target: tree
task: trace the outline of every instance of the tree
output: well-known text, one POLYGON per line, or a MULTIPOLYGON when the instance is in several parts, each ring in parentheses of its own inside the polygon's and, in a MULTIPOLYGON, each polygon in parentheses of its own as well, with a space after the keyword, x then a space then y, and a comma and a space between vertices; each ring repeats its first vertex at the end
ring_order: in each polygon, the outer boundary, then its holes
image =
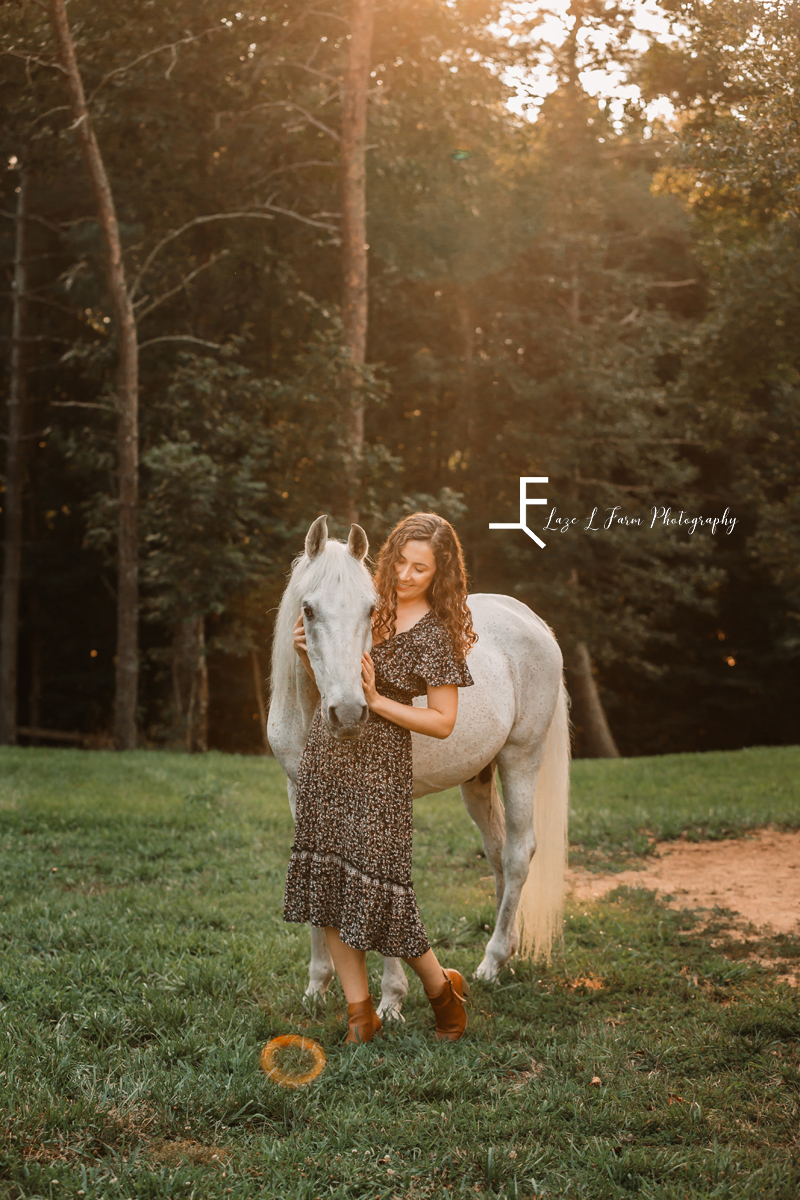
MULTIPOLYGON (((367 96, 374 18, 374 0, 352 0, 350 15, 350 38, 347 66, 343 85, 341 141, 342 215, 341 221, 343 286, 342 307, 344 343, 354 364, 361 367, 365 363, 368 308, 368 254, 366 212, 366 160, 367 96)), ((359 520, 356 501, 364 436, 364 411, 363 400, 354 378, 354 397, 348 424, 352 444, 346 467, 351 476, 347 517, 353 521, 359 520)))
MULTIPOLYGON (((247 218, 263 225, 280 217, 286 225, 294 222, 315 234, 335 232, 328 220, 317 220, 280 204, 281 196, 253 194, 265 181, 257 176, 282 178, 281 171, 295 169, 285 144, 272 139, 273 161, 256 160, 251 147, 236 159, 241 172, 232 194, 246 198, 245 212, 230 211, 231 179, 218 177, 211 188, 206 177, 191 199, 205 199, 204 210, 184 202, 185 175, 176 175, 164 192, 164 180, 174 168, 189 164, 203 176, 213 174, 227 147, 213 151, 213 143, 220 144, 219 127, 234 116, 232 109, 252 106, 252 89, 260 87, 247 37, 254 29, 240 28, 227 16, 220 20, 220 5, 205 2, 202 15, 217 23, 198 35, 185 32, 185 16, 194 17, 197 5, 184 5, 185 12, 149 13, 147 3, 123 12, 90 11, 81 15, 78 47, 90 97, 87 103, 79 93, 82 82, 70 52, 69 29, 63 20, 63 6, 54 5, 54 24, 67 65, 48 60, 41 22, 30 5, 21 11, 19 27, 6 30, 5 53, 26 64, 28 86, 17 89, 6 112, 13 115, 16 130, 35 129, 34 140, 40 148, 49 141, 53 154, 48 164, 47 178, 60 180, 51 190, 53 208, 63 207, 51 226, 79 248, 78 267, 61 281, 72 296, 59 297, 62 310, 88 326, 89 339, 78 339, 63 360, 77 366, 91 391, 84 399, 50 400, 62 408, 99 410, 98 422, 126 390, 131 401, 131 346, 128 327, 119 370, 124 374, 123 386, 109 386, 110 350, 106 310, 108 297, 100 278, 92 279, 95 254, 93 226, 84 224, 86 210, 71 181, 74 177, 57 115, 63 110, 54 88, 43 85, 43 79, 68 68, 79 117, 76 128, 84 143, 99 191, 106 243, 106 262, 110 253, 117 277, 111 279, 111 292, 116 287, 117 310, 125 307, 125 321, 135 309, 135 325, 145 328, 140 344, 134 328, 134 350, 142 349, 153 366, 143 368, 146 389, 167 365, 164 355, 181 341, 219 348, 240 326, 237 317, 229 317, 229 304, 221 321, 209 320, 212 305, 206 306, 206 315, 192 310, 189 286, 204 272, 230 259, 233 267, 254 259, 246 238, 217 239, 209 244, 208 232, 247 218), (141 130, 161 124, 164 94, 173 90, 191 114, 188 121, 175 120, 167 136, 147 140, 141 130), (225 34, 215 64, 193 62, 188 73, 177 57, 180 47, 197 56, 219 31, 225 34), (118 181, 127 180, 119 218, 107 185, 110 176, 119 195, 118 181), (105 148, 105 161, 100 160, 93 126, 99 125, 105 148), (216 192, 222 211, 208 213, 208 197, 216 192), (79 213, 63 211, 64 201, 71 193, 79 213), (214 80, 214 87, 195 91, 198 78, 214 80), (140 180, 139 169, 145 160, 134 155, 148 149, 147 166, 140 180), (192 269, 185 268, 178 245, 188 255, 192 269), (121 254, 125 254, 129 277, 124 277, 121 254), (165 326, 165 320, 177 320, 178 328, 165 326), (125 299, 119 289, 127 283, 125 299), (235 251, 224 241, 235 242, 235 251)), ((132 483, 119 504, 119 494, 112 506, 123 525, 118 547, 122 560, 133 561, 132 524, 136 509, 132 483)), ((297 29, 308 15, 300 5, 293 20, 270 18, 269 54, 281 47, 295 49, 297 29), (288 40, 284 26, 291 26, 288 40)), ((121 463, 120 489, 125 494, 125 480, 136 482, 131 458, 137 439, 128 418, 122 456, 109 459, 104 438, 103 468, 115 473, 121 463)), ((136 607, 124 585, 117 592, 118 603, 128 616, 128 651, 135 633, 136 607)), ((300 60, 317 38, 308 30, 300 39, 300 60)), ((118 677, 124 681, 123 666, 135 654, 117 653, 118 677)), ((84 413, 59 412, 61 423, 84 413)), ((286 101, 277 104, 282 121, 286 121, 286 101)), ((123 405, 123 416, 132 417, 131 402, 123 405)), ((238 285, 236 304, 247 309, 238 285)), ((84 461, 79 455, 71 457, 72 466, 84 461)), ((272 350, 280 348, 280 341, 272 337, 272 350)), ((259 20, 251 13, 246 19, 249 24, 259 20)), ((136 699, 128 686, 128 702, 136 699)), ((127 622, 120 621, 121 638, 127 622)), ((128 716, 132 719, 132 703, 128 703, 128 716)))
POLYGON ((137 330, 133 304, 127 285, 116 207, 102 155, 95 135, 68 22, 64 0, 49 0, 50 20, 60 62, 66 79, 76 131, 94 196, 106 259, 106 282, 114 316, 117 347, 117 402, 119 410, 117 452, 119 492, 117 619, 117 650, 114 728, 115 745, 120 749, 133 749, 136 744, 136 709, 138 670, 138 413, 139 394, 137 330))
MULTIPOLYGON (((151 269, 157 254, 187 228, 212 221, 237 219, 243 216, 272 219, 266 212, 209 214, 189 220, 181 229, 167 233, 145 259, 129 286, 126 276, 119 222, 106 167, 96 138, 64 6, 63 0, 51 0, 49 14, 61 69, 67 80, 75 128, 92 186, 105 253, 106 283, 113 313, 117 353, 115 401, 119 413, 117 451, 118 503, 117 553, 118 557, 115 744, 122 749, 135 745, 138 666, 138 529, 139 352, 138 323, 214 260, 214 254, 209 261, 183 277, 179 284, 157 298, 135 297, 146 272, 151 269)), ((112 78, 118 77, 140 62, 179 44, 196 40, 191 34, 142 54, 136 63, 106 71, 95 92, 112 78)), ((158 341, 199 340, 190 335, 168 335, 145 341, 146 346, 158 341)))
MULTIPOLYGON (((555 95, 546 101, 539 121, 545 125, 545 140, 565 150, 571 169, 563 180, 565 207, 570 215, 577 211, 577 221, 573 221, 566 266, 571 275, 568 296, 562 302, 580 344, 583 340, 582 317, 585 268, 591 262, 596 271, 598 260, 592 241, 596 241, 596 209, 589 217, 579 192, 597 170, 597 156, 592 164, 590 145, 600 141, 620 144, 604 112, 587 97, 580 82, 584 72, 630 65, 634 55, 630 44, 634 31, 632 4, 596 0, 573 0, 564 19, 564 34, 558 41, 537 39, 535 45, 538 58, 548 60, 557 85, 555 95)), ((616 757, 619 753, 607 720, 595 680, 590 651, 586 641, 579 637, 567 646, 567 670, 573 704, 573 720, 582 732, 581 743, 585 753, 600 757, 616 757)), ((570 499, 577 501, 580 494, 578 469, 569 490, 570 499)), ((579 587, 579 571, 574 567, 570 576, 570 587, 579 587)), ((584 413, 579 402, 572 418, 581 421, 584 413)))
POLYGON ((675 16, 677 39, 668 46, 653 45, 639 75, 646 96, 668 95, 677 110, 675 147, 659 177, 661 190, 681 196, 691 214, 699 257, 709 278, 710 302, 705 322, 684 354, 676 391, 687 397, 705 453, 699 461, 704 489, 743 512, 746 540, 737 554, 732 546, 725 555, 728 578, 718 628, 717 660, 727 680, 726 719, 747 722, 757 741, 794 737, 782 698, 796 691, 800 658, 800 572, 800 475, 797 464, 800 447, 800 351, 796 279, 800 265, 799 210, 800 165, 794 141, 800 110, 794 81, 800 60, 800 38, 794 6, 778 0, 740 4, 717 0, 709 4, 685 3, 664 7, 675 16))
MULTIPOLYGON (((659 143, 642 138, 639 114, 631 111, 618 131, 605 104, 590 99, 576 83, 579 72, 565 50, 561 84, 532 126, 514 125, 501 108, 498 81, 480 78, 481 64, 458 61, 458 87, 448 103, 449 128, 418 151, 408 189, 392 207, 385 193, 404 177, 402 161, 380 195, 385 214, 371 240, 375 257, 386 254, 392 270, 375 271, 374 352, 391 366, 397 419, 387 439, 392 448, 422 447, 404 470, 407 490, 446 483, 462 492, 469 511, 464 527, 477 587, 515 590, 548 618, 568 654, 572 681, 583 684, 582 753, 603 751, 600 711, 587 646, 607 676, 622 661, 646 680, 663 675, 663 647, 676 639, 670 625, 678 611, 709 607, 715 577, 700 550, 670 539, 609 529, 601 538, 550 538, 544 555, 529 542, 488 532, 489 521, 517 511, 519 475, 549 475, 558 507, 588 517, 594 504, 644 512, 648 503, 684 503, 695 468, 682 454, 689 437, 669 405, 669 358, 693 318, 701 288, 694 282, 688 235, 679 203, 650 196, 651 171, 659 164, 659 143), (462 87, 466 93, 459 141, 453 135, 462 87)), ((422 98, 411 93, 408 121, 422 124, 422 98)), ((585 9, 607 14, 608 6, 572 6, 576 22, 585 9)), ((395 145, 413 135, 395 130, 395 145)))
POLYGON ((17 737, 17 676, 20 584, 22 552, 22 513, 25 434, 25 351, 28 334, 26 325, 28 264, 28 169, 22 164, 17 166, 17 202, 15 218, 14 263, 10 368, 5 493, 5 530, 2 590, 2 612, 0 616, 0 744, 14 745, 17 737))
POLYGON ((680 322, 664 306, 671 275, 680 269, 687 250, 678 208, 650 198, 648 175, 607 154, 616 137, 596 105, 556 95, 549 100, 532 136, 536 184, 542 193, 542 233, 485 300, 478 315, 485 366, 477 391, 493 395, 494 429, 484 418, 477 430, 483 440, 482 471, 493 481, 494 513, 514 512, 520 475, 546 475, 547 513, 579 519, 566 533, 542 533, 548 548, 540 552, 524 538, 499 537, 484 553, 496 572, 516 579, 515 589, 552 623, 564 648, 581 754, 614 753, 600 708, 589 651, 607 674, 624 662, 648 679, 660 677, 659 650, 677 641, 674 625, 678 611, 710 605, 708 587, 715 579, 702 546, 663 530, 605 522, 612 514, 646 521, 653 507, 685 507, 695 469, 681 454, 688 437, 671 408, 662 366, 682 333, 680 322))

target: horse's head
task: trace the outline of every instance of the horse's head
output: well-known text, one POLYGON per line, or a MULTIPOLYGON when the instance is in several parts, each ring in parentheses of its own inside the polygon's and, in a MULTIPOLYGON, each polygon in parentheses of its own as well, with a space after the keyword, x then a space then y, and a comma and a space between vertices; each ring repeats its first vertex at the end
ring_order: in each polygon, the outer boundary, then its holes
POLYGON ((367 537, 360 525, 352 524, 347 544, 328 539, 326 516, 321 516, 310 526, 306 539, 299 599, 305 628, 308 653, 320 694, 322 714, 332 735, 342 741, 359 739, 366 725, 369 714, 361 681, 361 656, 372 644, 371 618, 376 598, 372 579, 363 561, 368 549, 367 537))

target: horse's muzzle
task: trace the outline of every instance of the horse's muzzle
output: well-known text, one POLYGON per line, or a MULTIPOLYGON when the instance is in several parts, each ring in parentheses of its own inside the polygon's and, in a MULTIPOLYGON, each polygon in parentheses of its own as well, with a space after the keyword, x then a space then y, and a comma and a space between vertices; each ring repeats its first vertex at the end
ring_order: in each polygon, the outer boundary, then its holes
POLYGON ((362 736, 369 717, 369 707, 365 704, 340 704, 329 706, 326 714, 329 730, 336 739, 342 741, 356 741, 362 736))

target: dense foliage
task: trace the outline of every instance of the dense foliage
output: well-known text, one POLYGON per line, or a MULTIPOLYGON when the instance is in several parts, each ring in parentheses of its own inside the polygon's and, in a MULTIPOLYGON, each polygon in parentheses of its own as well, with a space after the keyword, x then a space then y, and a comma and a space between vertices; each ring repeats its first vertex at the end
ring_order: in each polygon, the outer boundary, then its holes
MULTIPOLYGON (((366 399, 366 444, 359 512, 375 549, 396 515, 430 506, 457 520, 475 590, 513 592, 537 608, 565 646, 589 644, 620 749, 633 753, 794 740, 789 703, 798 675, 800 483, 798 479, 796 99, 788 82, 800 56, 790 10, 780 4, 668 3, 677 37, 640 54, 630 41, 633 4, 573 3, 563 43, 545 46, 533 21, 508 27, 495 0, 391 2, 377 11, 369 121, 370 367, 355 377, 341 350, 337 146, 348 9, 333 3, 323 13, 294 2, 232 13, 216 0, 115 6, 72 0, 69 19, 122 227, 127 271, 136 288, 141 361, 142 736, 163 737, 170 694, 168 663, 176 627, 190 618, 204 621, 209 649, 212 745, 247 750, 260 746, 250 653, 265 653, 284 574, 312 518, 327 510, 334 533, 343 533, 345 420, 355 386, 366 399), (668 95, 678 113, 673 127, 649 123, 634 104, 620 117, 581 89, 581 71, 621 65, 635 74, 645 98, 668 95), (489 532, 489 522, 516 520, 519 475, 548 475, 547 507, 530 517, 541 530, 550 511, 580 520, 540 551, 523 535, 489 532), (558 86, 532 122, 510 112, 503 72, 548 62, 558 86), (733 534, 650 523, 652 509, 738 518, 733 534), (612 510, 645 523, 601 527, 612 510), (594 507, 598 531, 583 530, 594 507)), ((22 724, 104 734, 112 691, 115 476, 114 332, 104 288, 99 234, 43 9, 27 2, 6 8, 3 88, 1 209, 13 213, 18 164, 30 170, 31 220, 27 473, 20 712, 22 724)), ((2 221, 3 259, 13 258, 12 222, 2 221)))

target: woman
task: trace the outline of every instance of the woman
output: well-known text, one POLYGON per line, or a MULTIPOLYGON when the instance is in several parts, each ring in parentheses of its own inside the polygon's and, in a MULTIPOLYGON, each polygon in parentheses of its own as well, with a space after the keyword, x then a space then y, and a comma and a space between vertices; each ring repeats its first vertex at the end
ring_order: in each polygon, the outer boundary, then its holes
MULTIPOLYGON (((466 576, 461 547, 452 526, 439 515, 418 513, 405 518, 391 532, 380 553, 375 578, 378 601, 373 617, 373 648, 362 655, 362 682, 370 716, 358 742, 339 742, 329 734, 317 708, 297 778, 296 835, 287 877, 284 919, 322 927, 350 1010, 346 1042, 370 1041, 381 1028, 367 983, 366 950, 400 957, 418 974, 436 1016, 435 1037, 458 1040, 466 1028, 464 997, 469 991, 459 971, 440 967, 421 922, 411 879, 413 796, 411 731, 443 739, 450 735, 457 717, 458 688, 474 684, 464 658, 477 639, 466 603, 466 576), (427 695, 427 709, 412 706, 413 696, 427 695)), ((294 647, 312 678, 302 615, 294 627, 294 647)))

